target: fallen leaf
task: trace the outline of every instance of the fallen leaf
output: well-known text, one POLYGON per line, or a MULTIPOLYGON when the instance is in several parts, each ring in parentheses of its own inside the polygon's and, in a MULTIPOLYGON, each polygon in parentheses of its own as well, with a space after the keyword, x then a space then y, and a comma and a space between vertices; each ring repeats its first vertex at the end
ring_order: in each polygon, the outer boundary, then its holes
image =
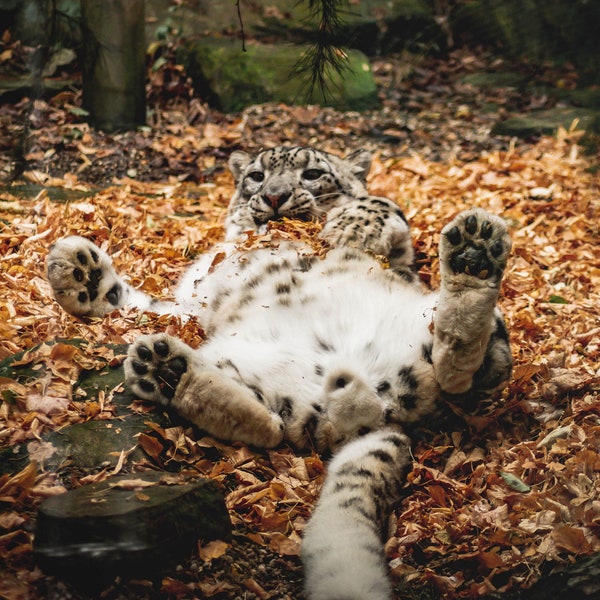
POLYGON ((160 455, 164 449, 162 443, 154 437, 143 433, 142 433, 137 437, 138 444, 152 459, 158 460, 160 455))
POLYGON ((512 474, 505 472, 499 472, 502 478, 510 488, 516 491, 523 493, 529 492, 532 489, 520 479, 512 474))
POLYGON ((141 479, 125 479, 115 482, 109 482, 109 487, 114 489, 125 490, 131 490, 133 491, 155 486, 160 484, 158 482, 154 482, 141 479))
POLYGON ((198 543, 198 554, 200 558, 204 561, 209 561, 220 557, 224 555, 229 547, 229 545, 227 542, 219 540, 214 540, 204 544, 198 543))
POLYGON ((555 429, 546 435, 537 445, 538 448, 544 447, 549 448, 559 439, 567 438, 570 436, 572 429, 572 425, 566 425, 555 429))
POLYGON ((568 525, 559 525, 551 531, 551 536, 557 547, 561 548, 566 551, 576 555, 589 553, 593 550, 587 539, 582 529, 568 525))
POLYGON ((269 547, 274 551, 281 555, 294 556, 300 556, 300 544, 299 539, 294 539, 281 533, 274 533, 270 538, 269 547))
POLYGON ((68 398, 51 396, 52 395, 30 394, 26 397, 26 410, 40 412, 47 415, 54 415, 65 412, 69 405, 70 400, 68 398))

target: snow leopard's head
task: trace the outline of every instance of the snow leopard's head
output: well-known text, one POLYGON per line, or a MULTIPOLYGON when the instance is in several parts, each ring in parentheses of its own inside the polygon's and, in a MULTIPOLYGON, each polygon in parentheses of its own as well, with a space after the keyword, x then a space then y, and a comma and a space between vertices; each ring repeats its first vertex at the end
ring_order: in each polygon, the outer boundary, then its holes
POLYGON ((361 198, 367 196, 365 182, 371 163, 371 155, 367 151, 359 150, 342 159, 329 153, 306 147, 288 147, 280 146, 259 153, 253 156, 241 151, 234 152, 230 158, 229 165, 235 180, 236 189, 229 206, 227 221, 227 237, 231 238, 247 230, 258 230, 269 221, 286 217, 306 220, 320 217, 331 208, 343 203, 349 198, 361 198))

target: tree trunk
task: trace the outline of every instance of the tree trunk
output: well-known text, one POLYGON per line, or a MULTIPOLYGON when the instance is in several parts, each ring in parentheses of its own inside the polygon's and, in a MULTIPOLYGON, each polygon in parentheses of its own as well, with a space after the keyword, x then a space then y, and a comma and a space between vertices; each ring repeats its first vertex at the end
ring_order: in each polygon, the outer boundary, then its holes
POLYGON ((89 120, 93 126, 108 131, 120 129, 130 129, 145 123, 145 49, 144 26, 144 0, 82 0, 83 46, 83 106, 90 113, 89 120))

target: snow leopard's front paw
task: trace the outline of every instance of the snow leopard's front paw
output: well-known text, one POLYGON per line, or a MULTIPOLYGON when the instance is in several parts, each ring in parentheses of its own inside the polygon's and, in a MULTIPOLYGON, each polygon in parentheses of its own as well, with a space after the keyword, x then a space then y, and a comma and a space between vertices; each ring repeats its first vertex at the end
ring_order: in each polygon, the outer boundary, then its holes
POLYGON ((462 212, 442 230, 442 234, 440 242, 440 262, 443 282, 450 283, 451 279, 468 287, 478 280, 486 285, 498 285, 501 279, 511 247, 511 242, 505 222, 500 218, 479 208, 475 208, 462 212))
POLYGON ((72 236, 59 240, 51 246, 47 259, 47 275, 57 302, 69 313, 78 316, 89 316, 96 317, 103 316, 122 306, 126 286, 117 275, 112 266, 109 256, 87 239, 77 236, 72 236))
POLYGON ((178 339, 166 334, 157 334, 138 337, 129 349, 127 358, 124 364, 126 383, 131 390, 142 399, 165 405, 169 405, 175 396, 182 378, 189 369, 193 360, 193 350, 178 339))
POLYGON ((409 227, 400 208, 387 199, 371 196, 336 207, 329 211, 326 222, 320 235, 333 247, 351 246, 386 258, 394 270, 401 273, 407 272, 409 280, 413 275, 413 253, 409 227))

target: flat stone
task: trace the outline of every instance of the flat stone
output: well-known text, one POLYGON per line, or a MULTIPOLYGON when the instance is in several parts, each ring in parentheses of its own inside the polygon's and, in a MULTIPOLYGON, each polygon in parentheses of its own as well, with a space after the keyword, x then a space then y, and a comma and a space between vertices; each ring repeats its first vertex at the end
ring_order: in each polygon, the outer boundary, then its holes
MULTIPOLYGON (((169 420, 163 413, 156 411, 141 415, 130 413, 119 419, 105 420, 93 420, 72 424, 44 435, 41 440, 33 440, 0 450, 0 473, 16 473, 23 469, 31 460, 35 460, 41 469, 66 474, 71 468, 96 470, 107 467, 111 468, 116 466, 122 452, 126 453, 129 462, 142 460, 148 457, 138 445, 138 434, 150 431, 149 422, 155 422, 163 426, 169 426, 169 420)), ((114 395, 117 400, 122 395, 114 395)), ((179 463, 174 463, 174 467, 179 467, 179 463)))
MULTIPOLYGON (((56 471, 65 466, 67 462, 81 468, 90 469, 115 466, 122 451, 127 452, 129 460, 139 460, 145 456, 141 448, 136 448, 138 435, 149 430, 147 422, 152 420, 152 414, 146 415, 136 415, 132 414, 121 420, 101 420, 76 423, 44 436, 43 441, 46 457, 43 461, 38 459, 44 469, 56 471)), ((37 446, 29 444, 27 449, 32 458, 37 458, 34 454, 37 446)))
POLYGON ((193 550, 198 539, 205 541, 216 539, 229 540, 231 536, 231 522, 221 493, 214 481, 204 480, 182 484, 172 484, 175 477, 159 472, 147 472, 115 477, 46 499, 39 508, 34 543, 34 552, 37 564, 48 574, 55 574, 86 587, 106 584, 117 576, 126 577, 150 576, 180 560, 193 550))
POLYGON ((481 88, 522 88, 529 82, 529 77, 520 73, 507 71, 478 71, 467 75, 462 78, 462 83, 481 88))
MULTIPOLYGON (((62 428, 57 432, 49 432, 39 441, 35 440, 0 450, 0 473, 14 473, 20 471, 32 460, 36 460, 42 469, 63 472, 71 468, 98 469, 102 467, 115 467, 122 451, 127 452, 129 461, 139 460, 145 457, 143 450, 137 446, 138 435, 149 430, 148 421, 168 425, 169 419, 159 410, 144 414, 135 414, 128 408, 134 398, 129 391, 113 394, 112 399, 118 418, 107 420, 93 420, 71 424, 62 428)), ((88 400, 95 400, 100 392, 108 393, 124 381, 123 366, 113 367, 108 365, 100 370, 83 371, 74 388, 74 393, 80 392, 88 400)), ((38 368, 39 364, 19 364, 25 353, 21 353, 0 362, 0 376, 24 383, 44 376, 46 368, 38 368)), ((68 340, 60 343, 81 346, 81 340, 68 340)), ((116 354, 125 354, 127 346, 114 347, 116 354)))
POLYGON ((515 116, 498 122, 492 129, 492 135, 505 135, 525 138, 538 135, 553 135, 560 126, 568 130, 577 119, 577 129, 584 130, 590 133, 600 133, 600 111, 596 111, 582 108, 556 108, 554 109, 532 112, 525 115, 515 116))

